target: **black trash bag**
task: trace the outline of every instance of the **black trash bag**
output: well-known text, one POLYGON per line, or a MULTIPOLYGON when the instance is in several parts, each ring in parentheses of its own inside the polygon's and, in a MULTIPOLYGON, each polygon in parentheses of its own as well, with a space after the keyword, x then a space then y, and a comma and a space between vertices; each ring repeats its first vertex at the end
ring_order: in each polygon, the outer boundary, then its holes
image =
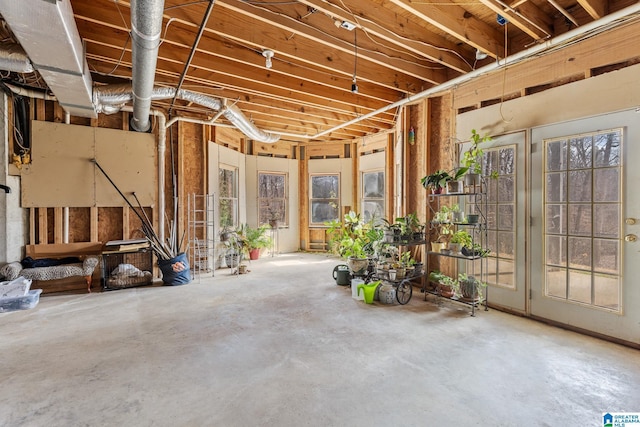
POLYGON ((179 253, 176 257, 165 260, 158 260, 158 265, 163 275, 162 279, 164 284, 176 286, 190 283, 191 279, 190 267, 185 253, 179 253))

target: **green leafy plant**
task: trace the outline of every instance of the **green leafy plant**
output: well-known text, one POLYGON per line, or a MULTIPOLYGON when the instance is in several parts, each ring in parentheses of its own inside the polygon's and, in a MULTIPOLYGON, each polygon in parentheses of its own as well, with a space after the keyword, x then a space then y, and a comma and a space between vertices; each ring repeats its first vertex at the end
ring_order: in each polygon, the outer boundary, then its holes
POLYGON ((243 246, 246 251, 254 249, 268 248, 271 244, 271 238, 267 235, 269 228, 269 226, 265 224, 260 226, 256 228, 253 228, 246 224, 242 229, 242 233, 238 236, 243 240, 243 246))
POLYGON ((435 193, 440 192, 445 187, 447 182, 454 178, 446 171, 441 169, 433 173, 422 178, 421 183, 425 189, 431 189, 435 193))
POLYGON ((457 281, 457 289, 464 298, 470 299, 474 299, 483 300, 483 288, 487 287, 486 283, 482 282, 473 276, 469 276, 465 273, 459 273, 457 281))
POLYGON ((468 231, 462 229, 454 232, 451 236, 450 243, 460 244, 461 247, 472 247, 473 243, 473 239, 471 235, 468 231))
POLYGON ((471 145, 468 150, 463 153, 462 163, 470 173, 480 174, 482 171, 482 158, 484 154, 484 150, 479 146, 484 142, 491 141, 491 137, 487 135, 482 136, 474 129, 472 129, 471 139, 470 137, 471 145))
POLYGON ((361 216, 352 211, 345 214, 342 221, 332 221, 325 223, 329 228, 327 232, 329 239, 331 250, 344 258, 368 258, 374 255, 383 237, 383 230, 380 221, 373 218, 367 221, 362 220, 361 216))

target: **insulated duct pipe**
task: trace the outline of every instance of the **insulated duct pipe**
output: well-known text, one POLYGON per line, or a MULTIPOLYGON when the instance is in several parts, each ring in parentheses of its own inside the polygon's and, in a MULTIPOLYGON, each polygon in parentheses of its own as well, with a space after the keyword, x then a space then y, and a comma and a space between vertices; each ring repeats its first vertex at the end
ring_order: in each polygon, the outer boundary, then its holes
MULTIPOLYGON (((280 135, 263 131, 259 129, 236 107, 232 105, 226 105, 226 100, 186 90, 179 90, 169 87, 156 87, 149 93, 149 100, 155 100, 170 99, 174 97, 200 105, 204 106, 220 113, 250 139, 265 143, 275 143, 280 139, 280 135)), ((111 85, 95 88, 93 97, 97 112, 112 114, 121 110, 125 104, 133 99, 131 87, 127 85, 111 85)), ((203 121, 202 124, 213 124, 203 121)))
POLYGON ((164 0, 132 0, 131 7, 132 68, 133 117, 131 125, 137 131, 145 132, 150 128, 149 115, 151 107, 151 95, 154 83, 158 51, 161 36, 164 0))
POLYGON ((0 45, 0 69, 20 73, 29 73, 34 72, 33 66, 26 53, 21 46, 13 43, 5 44, 0 45))

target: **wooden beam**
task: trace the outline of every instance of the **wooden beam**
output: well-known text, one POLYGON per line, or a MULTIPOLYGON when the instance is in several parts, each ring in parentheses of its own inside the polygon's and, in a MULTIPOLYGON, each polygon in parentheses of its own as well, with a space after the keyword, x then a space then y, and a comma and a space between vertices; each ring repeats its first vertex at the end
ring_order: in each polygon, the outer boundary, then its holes
POLYGON ((423 27, 419 26, 410 20, 398 15, 382 5, 374 2, 369 2, 365 5, 355 4, 349 4, 350 14, 345 13, 343 9, 336 5, 319 0, 301 0, 300 2, 321 13, 339 21, 355 22, 356 26, 362 30, 367 36, 374 36, 421 56, 436 63, 441 64, 459 72, 467 72, 470 68, 469 63, 464 60, 465 53, 459 46, 423 27))
MULTIPOLYGON (((514 25, 535 40, 547 39, 553 35, 552 18, 547 15, 533 3, 529 1, 521 4, 517 10, 510 8, 504 8, 503 3, 496 0, 480 0, 480 2, 498 14, 507 19, 509 23, 514 25)), ((504 57, 504 52, 499 56, 504 57)))
POLYGON ((451 35, 455 38, 474 47, 484 52, 495 58, 499 57, 504 50, 502 33, 496 30, 485 23, 475 18, 460 6, 456 6, 454 2, 445 7, 431 4, 424 2, 414 2, 410 0, 389 0, 395 5, 409 12, 428 23, 451 35))
POLYGON ((48 227, 47 208, 39 207, 38 210, 38 244, 48 244, 48 227))
POLYGON ((605 0, 578 0, 578 4, 595 20, 599 19, 606 15, 608 11, 608 2, 605 0))

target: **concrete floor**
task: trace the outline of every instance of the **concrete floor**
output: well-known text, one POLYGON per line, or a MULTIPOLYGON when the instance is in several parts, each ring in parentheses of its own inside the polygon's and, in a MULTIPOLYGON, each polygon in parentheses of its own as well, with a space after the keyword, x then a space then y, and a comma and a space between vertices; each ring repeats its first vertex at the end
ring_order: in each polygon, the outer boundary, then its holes
POLYGON ((351 298, 350 288, 336 285, 331 274, 339 260, 322 255, 295 253, 251 262, 249 275, 229 276, 229 270, 217 270, 216 276, 178 287, 157 286, 91 294, 42 297, 36 309, 0 315, 0 426, 439 426, 602 426, 602 412, 640 411, 640 351, 628 348, 492 310, 469 318, 467 308, 450 302, 440 308, 417 291, 407 306, 366 305, 351 298))

